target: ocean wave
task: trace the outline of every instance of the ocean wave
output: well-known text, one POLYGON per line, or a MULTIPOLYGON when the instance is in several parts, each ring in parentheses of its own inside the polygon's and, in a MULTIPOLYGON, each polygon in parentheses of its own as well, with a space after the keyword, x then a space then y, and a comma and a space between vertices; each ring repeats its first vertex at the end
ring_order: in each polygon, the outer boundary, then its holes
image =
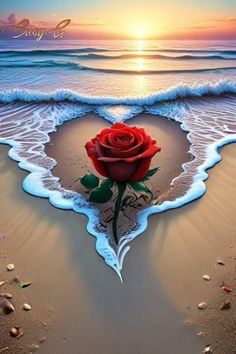
POLYGON ((75 66, 70 68, 82 70, 94 71, 104 73, 116 74, 133 75, 131 74, 142 75, 146 74, 150 75, 152 74, 154 75, 159 74, 157 75, 164 74, 187 74, 198 73, 211 72, 215 72, 224 70, 226 71, 231 70, 235 70, 236 66, 232 66, 212 67, 206 68, 184 69, 164 69, 156 70, 154 69, 150 70, 144 69, 140 70, 134 69, 133 70, 129 69, 118 69, 100 68, 87 66, 79 64, 78 63, 78 67, 75 66))
MULTIPOLYGON (((109 52, 138 52, 138 50, 134 48, 130 49, 125 48, 121 49, 102 48, 94 47, 85 47, 87 48, 67 49, 47 49, 25 50, 0 50, 0 55, 11 55, 18 56, 25 55, 29 56, 34 55, 45 55, 49 54, 52 55, 84 53, 109 52)), ((236 50, 221 50, 215 49, 210 50, 200 49, 185 49, 155 48, 151 49, 147 48, 147 49, 144 48, 143 52, 151 52, 182 53, 202 54, 219 55, 236 55, 236 50)))
POLYGON ((88 47, 87 48, 69 49, 49 49, 23 50, 8 50, 10 49, 4 50, 0 50, 0 54, 12 55, 16 56, 23 55, 31 56, 29 55, 41 55, 48 54, 52 55, 55 54, 74 53, 101 52, 106 51, 108 50, 104 48, 88 47))
POLYGON ((232 60, 236 59, 236 53, 234 57, 230 57, 222 55, 192 55, 188 54, 184 55, 172 56, 157 54, 144 54, 145 52, 143 53, 130 54, 112 55, 108 55, 92 53, 89 53, 85 55, 81 55, 77 56, 76 57, 80 59, 97 59, 97 60, 101 59, 106 60, 127 59, 137 58, 148 59, 152 59, 173 60, 232 60))
POLYGON ((56 61, 49 59, 50 60, 38 61, 24 60, 8 61, 4 61, 0 62, 0 68, 19 68, 38 67, 62 67, 70 69, 79 70, 87 69, 81 65, 77 63, 72 62, 56 61))
POLYGON ((54 102, 63 101, 76 102, 95 105, 136 105, 140 106, 147 105, 152 105, 158 102, 167 101, 172 101, 180 98, 193 97, 200 97, 208 95, 213 95, 213 96, 225 94, 236 94, 236 82, 225 80, 221 80, 214 84, 210 83, 189 85, 185 84, 181 84, 167 89, 158 91, 157 93, 146 96, 130 97, 122 98, 124 97, 117 98, 105 96, 85 96, 77 93, 71 90, 61 89, 48 93, 38 91, 23 89, 16 89, 0 91, 0 102, 9 103, 16 101, 31 102, 45 102, 56 101, 54 102))
POLYGON ((0 68, 39 68, 37 67, 45 68, 49 67, 50 68, 54 67, 55 68, 61 67, 65 69, 72 70, 84 70, 98 72, 106 73, 129 74, 172 74, 179 73, 177 74, 186 73, 194 73, 198 72, 199 73, 215 71, 228 70, 232 70, 236 69, 236 66, 209 67, 207 68, 183 69, 162 69, 158 70, 152 69, 152 70, 118 69, 114 69, 95 67, 91 67, 86 65, 82 65, 79 63, 67 61, 57 61, 51 59, 42 61, 34 60, 36 61, 27 60, 5 61, 0 62, 0 68))

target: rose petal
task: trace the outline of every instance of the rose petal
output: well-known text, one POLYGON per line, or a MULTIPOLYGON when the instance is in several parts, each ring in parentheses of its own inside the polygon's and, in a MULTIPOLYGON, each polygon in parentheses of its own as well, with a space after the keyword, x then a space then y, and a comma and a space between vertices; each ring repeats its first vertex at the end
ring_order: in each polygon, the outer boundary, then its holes
POLYGON ((111 146, 123 149, 124 148, 132 146, 135 140, 134 135, 130 132, 123 131, 121 132, 112 132, 112 133, 108 135, 108 139, 111 145, 111 146))
POLYGON ((104 151, 104 158, 105 156, 112 157, 120 157, 122 158, 131 157, 138 154, 142 150, 143 140, 143 136, 138 134, 136 134, 135 139, 136 137, 136 142, 135 146, 134 146, 129 149, 126 148, 122 149, 110 146, 106 144, 104 144, 105 138, 103 138, 100 142, 101 145, 104 151))
POLYGON ((116 123, 113 125, 112 125, 111 129, 116 129, 127 128, 127 125, 123 123, 119 122, 117 123, 116 123))
POLYGON ((87 151, 88 156, 90 157, 92 161, 94 166, 98 173, 102 175, 103 176, 108 177, 110 176, 108 176, 103 163, 101 163, 98 159, 98 155, 96 150, 95 145, 92 141, 91 139, 90 141, 86 143, 85 147, 87 151))
POLYGON ((132 157, 123 157, 125 158, 119 157, 99 157, 99 160, 105 162, 114 163, 112 162, 123 161, 130 163, 134 162, 141 159, 152 157, 158 152, 162 149, 154 145, 151 145, 148 150, 147 150, 140 154, 132 157))
POLYGON ((124 161, 118 161, 111 164, 109 163, 105 164, 107 171, 108 174, 110 178, 118 182, 125 182, 129 180, 134 174, 137 168, 138 162, 134 163, 131 164, 124 161))
POLYGON ((142 181, 146 174, 149 169, 151 162, 151 158, 146 158, 148 159, 143 159, 141 160, 139 165, 133 177, 131 176, 130 182, 131 181, 142 181))

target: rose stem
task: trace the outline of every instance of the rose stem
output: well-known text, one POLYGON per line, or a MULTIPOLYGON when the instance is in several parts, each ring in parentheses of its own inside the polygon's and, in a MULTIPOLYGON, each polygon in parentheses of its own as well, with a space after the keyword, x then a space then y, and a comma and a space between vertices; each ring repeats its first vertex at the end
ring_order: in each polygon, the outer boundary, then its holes
POLYGON ((116 244, 118 244, 117 226, 118 218, 121 205, 123 195, 126 189, 126 183, 117 183, 118 194, 117 199, 115 205, 115 209, 112 226, 113 230, 113 234, 116 244))

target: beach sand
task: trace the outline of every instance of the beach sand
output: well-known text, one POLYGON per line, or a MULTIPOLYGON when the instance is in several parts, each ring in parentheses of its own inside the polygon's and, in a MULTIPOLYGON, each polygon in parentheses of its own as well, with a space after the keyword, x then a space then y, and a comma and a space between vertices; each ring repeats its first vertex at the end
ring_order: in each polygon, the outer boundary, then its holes
MULTIPOLYGON (((27 299, 33 309, 22 318, 22 314, 19 310, 13 314, 22 325, 27 325, 27 315, 44 320, 48 325, 47 338, 40 348, 40 353, 47 354, 95 354, 147 354, 196 354, 201 352, 206 344, 211 343, 215 354, 234 353, 235 343, 234 327, 236 310, 235 296, 236 284, 234 272, 235 262, 234 258, 236 245, 235 224, 235 194, 236 152, 234 144, 222 149, 223 162, 210 171, 206 195, 198 201, 179 209, 150 217, 149 226, 145 233, 134 241, 124 263, 124 284, 121 283, 116 275, 95 252, 95 239, 86 233, 86 217, 70 211, 65 211, 53 208, 47 200, 33 197, 22 190, 21 183, 27 173, 19 169, 16 162, 9 160, 7 156, 8 147, 0 145, 0 188, 1 192, 0 213, 0 230, 4 238, 1 243, 1 247, 7 255, 7 259, 1 257, 1 270, 6 266, 6 262, 13 262, 16 266, 16 271, 34 283, 26 289, 27 299), (219 285, 225 278, 234 291, 231 295, 224 294, 219 285), (231 309, 223 311, 218 309, 223 299, 229 297, 233 303, 231 309), (197 309, 197 304, 202 301, 208 301, 209 307, 201 311, 197 309), (225 259, 225 266, 216 265, 217 257, 225 259), (212 279, 208 282, 202 279, 202 274, 209 274, 212 279), (202 337, 196 336, 199 330, 207 334, 202 337), (198 325, 187 325, 192 322, 198 325), (188 318, 191 322, 185 323, 188 318)), ((33 322, 25 331, 25 346, 34 342, 39 330, 39 323, 33 322)), ((11 338, 10 346, 15 344, 12 354, 17 353, 21 338, 17 343, 11 338)), ((9 323, 2 320, 1 332, 8 331, 9 323)))

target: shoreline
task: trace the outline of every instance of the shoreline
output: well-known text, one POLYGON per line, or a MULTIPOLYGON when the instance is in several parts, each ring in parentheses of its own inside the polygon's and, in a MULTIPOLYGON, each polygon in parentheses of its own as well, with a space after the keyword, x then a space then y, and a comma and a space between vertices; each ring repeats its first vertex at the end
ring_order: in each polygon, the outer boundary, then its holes
MULTIPOLYGON (((43 303, 53 303, 55 311, 55 319, 47 339, 40 349, 43 353, 48 354, 55 350, 62 350, 62 354, 75 351, 79 342, 81 349, 91 354, 98 343, 100 352, 119 354, 127 350, 131 353, 146 350, 151 354, 162 348, 167 348, 168 353, 194 353, 193 346, 198 354, 210 339, 213 349, 220 324, 215 324, 214 331, 210 332, 210 323, 207 323, 208 309, 200 313, 196 305, 207 298, 210 304, 210 315, 219 315, 218 304, 223 299, 217 298, 217 306, 212 306, 214 295, 221 296, 218 277, 212 272, 217 257, 223 257, 226 263, 225 267, 220 268, 222 278, 226 270, 231 275, 233 265, 228 261, 233 249, 230 245, 236 247, 233 229, 233 204, 232 191, 235 185, 232 175, 236 168, 235 161, 236 156, 233 143, 221 151, 223 158, 222 162, 209 172, 206 195, 198 201, 169 212, 153 216, 149 220, 149 227, 144 234, 133 243, 132 250, 125 261, 124 270, 125 284, 122 286, 109 268, 105 266, 94 251, 94 238, 86 233, 86 218, 69 211, 64 219, 65 211, 55 209, 44 199, 32 197, 21 190, 22 178, 28 173, 20 170, 14 161, 10 161, 6 155, 8 148, 1 146, 1 172, 3 202, 0 206, 1 216, 1 231, 7 238, 2 245, 15 263, 20 265, 23 270, 27 269, 32 278, 37 278, 36 285, 30 290, 35 311, 41 307, 40 302, 43 297, 43 303), (209 331, 204 337, 198 339, 196 327, 183 325, 184 318, 181 311, 196 325, 209 331), (202 279, 203 273, 211 273, 212 280, 208 283, 202 279), (120 335, 128 332, 130 337, 125 336, 127 343, 120 344, 120 335), (225 214, 218 213, 221 200, 225 206, 225 214), (219 219, 219 214, 224 222, 222 227, 214 222, 219 219), (169 343, 171 330, 175 331, 173 343, 169 343), (69 294, 69 310, 63 306, 69 294), (123 327, 116 337, 117 326, 122 323, 123 327), (42 236, 47 237, 47 248, 42 241, 42 236), (137 322, 137 315, 143 317, 143 323, 137 322), (212 212, 212 216, 205 219, 207 210, 212 212), (114 315, 118 320, 118 325, 112 321, 114 315), (88 338, 88 334, 93 337, 94 343, 88 338), (179 337, 183 338, 183 344, 179 343, 179 337), (191 262, 193 252, 195 263, 191 262), (125 303, 132 299, 134 303, 125 303), (60 289, 57 294, 53 289, 60 289), (97 324, 102 328, 97 331, 97 324), (200 228, 199 233, 194 224, 200 228), (176 254, 181 255, 176 260, 176 254), (131 297, 135 292, 136 298, 131 297), (133 348, 134 342, 138 346, 133 348)), ((232 345, 234 337, 232 332, 229 338, 221 338, 221 343, 228 354, 229 350, 225 344, 232 345)), ((235 313, 235 305, 225 314, 235 313)), ((213 353, 224 354, 221 347, 213 353)))

